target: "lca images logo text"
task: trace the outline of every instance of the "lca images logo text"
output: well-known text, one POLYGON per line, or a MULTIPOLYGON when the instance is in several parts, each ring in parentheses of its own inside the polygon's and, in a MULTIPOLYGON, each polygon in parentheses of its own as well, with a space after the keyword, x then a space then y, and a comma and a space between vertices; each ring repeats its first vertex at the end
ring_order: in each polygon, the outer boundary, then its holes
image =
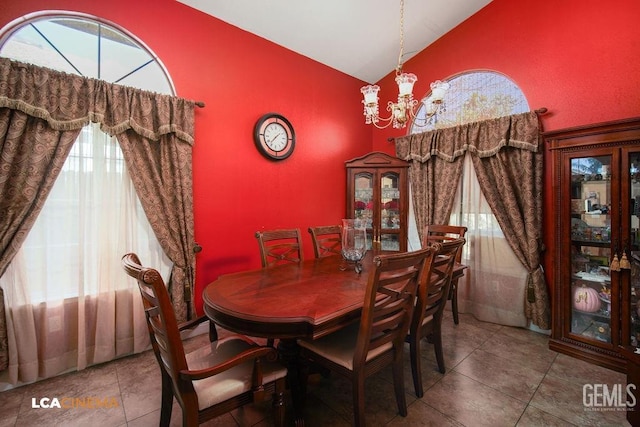
POLYGON ((621 411, 634 410, 636 403, 636 398, 633 392, 636 388, 635 384, 615 384, 611 386, 607 384, 585 384, 583 387, 583 404, 586 411, 621 411))
POLYGON ((64 397, 60 398, 54 397, 53 398, 45 397, 40 398, 32 397, 32 409, 50 409, 54 408, 61 409, 65 409, 84 408, 89 409, 108 408, 115 408, 119 406, 118 400, 114 397, 101 398, 97 397, 64 397))

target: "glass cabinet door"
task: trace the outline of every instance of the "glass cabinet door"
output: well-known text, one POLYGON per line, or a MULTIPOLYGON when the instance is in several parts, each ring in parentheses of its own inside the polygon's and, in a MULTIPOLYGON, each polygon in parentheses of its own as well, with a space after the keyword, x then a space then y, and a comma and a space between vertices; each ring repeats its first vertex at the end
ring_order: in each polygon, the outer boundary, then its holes
POLYGON ((373 239, 373 225, 374 213, 373 209, 374 189, 374 178, 373 174, 366 172, 362 172, 355 175, 355 187, 354 214, 353 218, 357 219, 361 219, 365 221, 367 232, 367 245, 370 249, 373 239))
POLYGON ((621 270, 621 278, 623 282, 623 293, 626 294, 622 302, 627 305, 623 309, 623 322, 628 322, 623 327, 623 345, 631 346, 633 351, 640 346, 640 152, 627 152, 625 158, 626 162, 624 169, 625 173, 622 178, 622 185, 624 197, 629 204, 623 215, 623 224, 624 240, 622 244, 629 248, 628 258, 629 262, 628 271, 621 270))
POLYGON ((380 210, 381 214, 380 221, 380 241, 382 250, 391 250, 396 251, 400 250, 399 237, 398 231, 401 227, 399 176, 397 173, 388 172, 382 174, 380 181, 381 189, 380 210))
POLYGON ((612 324, 611 320, 612 304, 612 276, 610 270, 612 231, 611 217, 612 197, 611 173, 612 155, 572 158, 570 162, 571 207, 570 211, 571 231, 570 243, 571 279, 571 313, 570 332, 582 338, 604 343, 612 343, 612 324))

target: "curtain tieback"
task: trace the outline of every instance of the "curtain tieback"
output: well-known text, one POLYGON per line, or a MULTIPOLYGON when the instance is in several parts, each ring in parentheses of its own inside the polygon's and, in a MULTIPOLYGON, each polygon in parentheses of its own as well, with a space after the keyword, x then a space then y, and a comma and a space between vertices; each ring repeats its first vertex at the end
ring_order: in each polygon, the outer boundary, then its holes
POLYGON ((536 301, 535 290, 533 282, 533 274, 537 272, 538 270, 542 271, 542 267, 543 266, 539 265, 537 267, 533 269, 528 272, 527 289, 526 291, 527 295, 527 302, 531 303, 535 303, 536 301))
POLYGON ((176 263, 174 263, 169 280, 169 283, 173 286, 175 286, 174 277, 177 276, 182 278, 183 293, 185 302, 190 303, 192 300, 192 291, 190 283, 186 278, 190 276, 194 276, 194 270, 190 267, 181 266, 176 263), (176 270, 180 270, 181 274, 176 274, 176 270))

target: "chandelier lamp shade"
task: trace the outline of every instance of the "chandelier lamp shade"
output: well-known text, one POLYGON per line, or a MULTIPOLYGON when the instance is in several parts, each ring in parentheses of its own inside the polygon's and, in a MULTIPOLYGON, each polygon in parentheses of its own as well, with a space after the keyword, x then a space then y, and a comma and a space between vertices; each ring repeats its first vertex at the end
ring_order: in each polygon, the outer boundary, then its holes
MULTIPOLYGON (((389 101, 387 105, 387 110, 391 114, 386 118, 381 118, 379 114, 379 99, 378 94, 380 89, 379 85, 368 85, 361 88, 363 96, 365 123, 370 124, 382 129, 391 125, 395 128, 404 128, 410 120, 417 120, 416 111, 419 102, 413 98, 413 87, 418 78, 415 74, 402 72, 404 44, 404 0, 400 0, 400 50, 395 80, 398 87, 398 97, 396 103, 389 101)), ((449 87, 449 83, 438 80, 431 84, 431 94, 424 100, 426 116, 421 119, 428 123, 444 106, 444 96, 449 87)))

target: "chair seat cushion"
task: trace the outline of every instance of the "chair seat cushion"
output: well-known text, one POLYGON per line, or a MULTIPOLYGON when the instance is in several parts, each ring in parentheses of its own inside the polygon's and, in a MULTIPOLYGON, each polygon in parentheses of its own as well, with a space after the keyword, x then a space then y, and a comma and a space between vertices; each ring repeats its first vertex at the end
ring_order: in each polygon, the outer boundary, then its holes
MULTIPOLYGON (((353 361, 360 323, 356 323, 316 340, 308 340, 304 339, 298 340, 299 345, 325 358, 350 370, 353 370, 353 361)), ((392 348, 392 344, 388 343, 370 351, 366 360, 368 361, 385 352, 392 348)))
MULTIPOLYGON (((192 382, 198 398, 199 409, 204 409, 238 395, 251 390, 252 386, 253 361, 249 361, 217 375, 192 382)), ((195 370, 207 368, 228 360, 245 350, 253 346, 244 340, 234 338, 220 342, 216 341, 185 355, 190 370, 195 370)), ((264 361, 262 365, 263 379, 266 384, 287 375, 287 369, 278 363, 264 361)))

